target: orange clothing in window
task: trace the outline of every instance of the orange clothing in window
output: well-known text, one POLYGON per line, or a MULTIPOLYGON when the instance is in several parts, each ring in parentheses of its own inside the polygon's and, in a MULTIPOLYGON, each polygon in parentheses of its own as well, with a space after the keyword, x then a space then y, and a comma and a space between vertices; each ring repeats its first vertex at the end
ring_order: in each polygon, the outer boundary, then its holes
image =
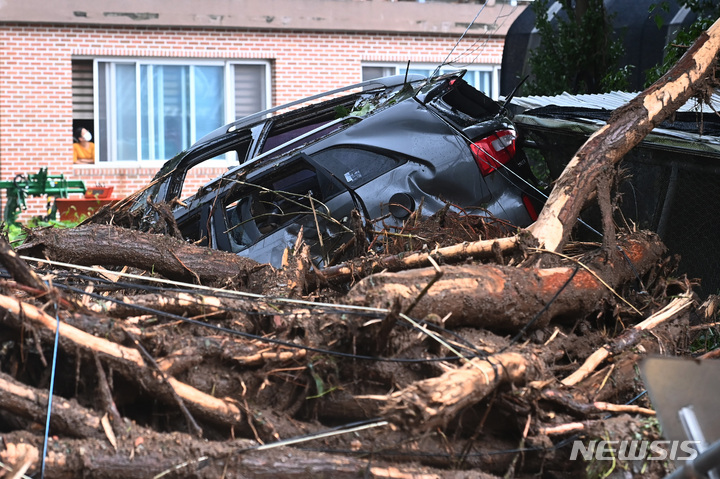
POLYGON ((88 164, 93 164, 95 161, 95 145, 91 142, 87 142, 87 146, 83 147, 80 143, 73 143, 73 163, 88 164))

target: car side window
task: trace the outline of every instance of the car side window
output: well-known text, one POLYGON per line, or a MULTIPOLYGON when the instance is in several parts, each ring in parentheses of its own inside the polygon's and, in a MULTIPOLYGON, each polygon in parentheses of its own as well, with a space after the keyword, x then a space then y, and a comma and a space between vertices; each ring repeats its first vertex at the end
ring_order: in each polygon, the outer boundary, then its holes
POLYGON ((207 174, 206 167, 211 166, 218 166, 231 167, 236 166, 245 161, 252 141, 252 132, 246 129, 241 131, 232 132, 225 137, 213 142, 208 141, 206 145, 186 154, 178 155, 179 159, 167 180, 169 184, 166 196, 166 202, 173 198, 186 199, 200 191, 207 181, 207 174))
POLYGON ((257 183, 240 183, 224 201, 226 222, 232 250, 238 252, 252 245, 260 238, 276 231, 282 226, 291 221, 302 221, 298 217, 310 215, 321 219, 330 215, 323 203, 325 197, 317 172, 303 161, 286 166, 283 171, 277 171, 259 179, 257 183))
POLYGON ((207 246, 211 245, 208 233, 208 217, 210 213, 210 208, 208 204, 199 208, 188 215, 177 219, 178 227, 184 239, 192 242, 197 245, 203 246, 207 246))
POLYGON ((207 162, 213 161, 217 165, 227 164, 230 167, 239 165, 238 154, 237 150, 230 150, 221 154, 197 164, 187 170, 184 177, 182 190, 180 194, 180 199, 186 200, 197 193, 207 182, 207 173, 202 169, 207 168, 207 162))
POLYGON ((342 148, 332 148, 312 155, 312 159, 349 187, 354 188, 361 186, 400 165, 403 161, 393 158, 366 149, 341 147, 342 148))
POLYGON ((250 214, 251 202, 251 198, 248 197, 233 201, 226 205, 225 212, 228 228, 228 232, 232 250, 236 252, 240 251, 252 245, 260 236, 257 228, 252 221, 252 215, 250 214))
POLYGON ((347 125, 342 119, 351 111, 359 94, 354 94, 346 97, 338 98, 320 104, 308 106, 278 120, 274 120, 262 147, 258 153, 262 154, 272 150, 278 155, 295 149, 331 134, 347 125))
POLYGON ((201 215, 198 213, 193 215, 189 218, 185 220, 178 224, 180 230, 184 239, 194 242, 199 242, 204 237, 204 244, 207 245, 207 238, 203 236, 200 223, 201 219, 201 215))

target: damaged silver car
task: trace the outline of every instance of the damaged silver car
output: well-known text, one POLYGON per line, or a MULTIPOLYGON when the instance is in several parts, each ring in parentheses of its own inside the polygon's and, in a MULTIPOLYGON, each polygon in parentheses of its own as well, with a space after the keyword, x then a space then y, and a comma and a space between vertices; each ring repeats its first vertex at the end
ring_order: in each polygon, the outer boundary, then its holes
POLYGON ((398 228, 418 207, 428 217, 447 205, 472 214, 492 215, 520 228, 533 222, 540 205, 531 197, 531 171, 523 154, 516 149, 516 130, 501 105, 463 81, 463 71, 431 78, 410 75, 383 78, 351 86, 246 117, 214 131, 166 163, 151 183, 143 190, 113 207, 114 213, 131 212, 133 227, 155 231, 162 220, 156 204, 167 202, 183 239, 279 266, 284 250, 294 245, 300 229, 318 264, 327 264, 340 247, 356 236, 359 229, 370 236, 376 230, 398 228), (231 159, 237 164, 187 198, 181 198, 187 171, 207 161, 220 158, 231 159), (314 100, 309 106, 297 106, 314 100))

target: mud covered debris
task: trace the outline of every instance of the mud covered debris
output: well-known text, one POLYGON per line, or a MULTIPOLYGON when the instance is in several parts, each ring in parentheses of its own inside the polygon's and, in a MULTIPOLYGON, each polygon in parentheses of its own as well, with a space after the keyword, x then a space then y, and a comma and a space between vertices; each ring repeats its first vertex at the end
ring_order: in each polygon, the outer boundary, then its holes
MULTIPOLYGON (((24 469, 30 476, 39 472, 56 325, 60 330, 45 473, 47 477, 273 477, 404 477, 409 473, 431 477, 480 477, 585 474, 587 463, 568 460, 571 441, 601 437, 605 434, 658 436, 657 421, 633 369, 645 354, 689 355, 694 333, 687 328, 692 314, 699 312, 689 282, 672 279, 673 265, 656 238, 648 234, 620 234, 617 243, 625 254, 616 256, 599 245, 569 244, 565 256, 546 268, 526 268, 534 251, 516 246, 477 256, 444 257, 437 252, 483 238, 490 225, 449 212, 441 223, 437 216, 394 238, 386 255, 426 254, 434 265, 393 273, 320 281, 322 269, 292 269, 298 257, 288 254, 286 271, 244 262, 242 274, 220 279, 191 274, 186 284, 141 264, 62 267, 54 261, 54 247, 63 250, 61 233, 50 243, 39 234, 29 241, 43 258, 3 263, 14 277, 2 280, 0 344, 0 427, 3 432, 0 478, 24 469), (683 305, 649 327, 633 327, 677 300, 683 305), (595 351, 609 351, 600 361, 582 365, 595 351), (583 366, 582 378, 571 384, 566 379, 583 366), (632 273, 621 272, 628 257, 633 265, 632 273), (504 290, 517 299, 511 305, 503 295, 504 290), (298 270, 307 281, 299 287, 298 270), (531 271, 534 279, 517 277, 531 271)), ((153 244, 159 258, 175 259, 171 244, 156 235, 133 232, 142 244, 153 244)), ((648 462, 643 477, 662 477, 664 465, 648 462)), ((183 253, 200 261, 190 245, 182 245, 183 253)), ((371 256, 352 261, 375 261, 371 256)))

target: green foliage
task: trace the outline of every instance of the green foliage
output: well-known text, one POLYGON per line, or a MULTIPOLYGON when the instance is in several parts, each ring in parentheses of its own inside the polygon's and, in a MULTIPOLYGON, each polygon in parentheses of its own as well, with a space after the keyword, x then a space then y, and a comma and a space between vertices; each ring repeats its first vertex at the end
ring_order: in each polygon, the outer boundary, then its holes
POLYGON ((699 334, 690 345, 690 349, 692 353, 696 353, 700 352, 705 353, 717 349, 720 345, 720 334, 716 328, 712 327, 709 327, 699 334))
POLYGON ((524 151, 526 155, 529 165, 538 185, 542 189, 546 189, 551 186, 552 176, 546 160, 538 149, 530 148, 525 148, 524 151))
POLYGON ((47 220, 36 217, 34 217, 29 220, 25 226, 18 223, 8 224, 3 223, 0 229, 0 233, 6 237, 10 244, 14 246, 23 243, 26 237, 28 229, 39 227, 71 228, 78 225, 80 221, 67 221, 47 220))
POLYGON ((660 29, 663 27, 665 21, 662 14, 659 12, 670 13, 670 8, 669 3, 665 0, 664 0, 656 4, 651 5, 648 13, 652 15, 654 13, 653 19, 656 24, 657 28, 660 29))
MULTIPOLYGON (((693 24, 686 28, 678 31, 675 41, 666 47, 664 57, 662 63, 650 69, 646 73, 646 88, 656 81, 673 66, 675 65, 688 48, 692 45, 699 35, 709 28, 720 16, 720 4, 715 0, 679 0, 680 5, 688 7, 698 17, 693 24)), ((652 9, 651 13, 657 9, 667 9, 667 2, 661 2, 652 9)), ((655 16, 659 29, 663 26, 662 19, 658 20, 659 15, 655 16)))
POLYGON ((333 378, 337 378, 339 374, 336 363, 331 359, 323 357, 324 358, 316 358, 312 361, 308 363, 308 370, 314 382, 317 393, 316 395, 309 396, 305 399, 314 399, 322 397, 329 394, 338 389, 337 386, 326 387, 326 382, 333 382, 333 378))
POLYGON ((529 61, 532 76, 523 94, 533 94, 552 95, 567 92, 575 94, 582 93, 596 93, 627 88, 629 67, 618 69, 618 61, 625 51, 621 41, 611 39, 612 28, 603 4, 603 0, 560 0, 563 8, 555 17, 555 26, 548 16, 549 0, 535 0, 531 6, 536 14, 536 27, 540 36, 540 45, 530 53, 529 61))

